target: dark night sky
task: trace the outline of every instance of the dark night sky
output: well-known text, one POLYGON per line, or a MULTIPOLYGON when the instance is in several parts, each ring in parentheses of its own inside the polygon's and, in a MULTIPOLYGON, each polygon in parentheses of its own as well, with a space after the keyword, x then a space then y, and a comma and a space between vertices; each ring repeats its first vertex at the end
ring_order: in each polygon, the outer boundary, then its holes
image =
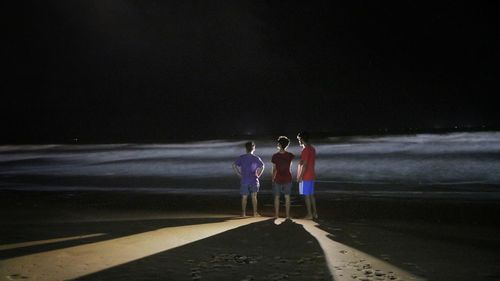
POLYGON ((395 4, 376 1, 318 1, 203 1, 62 0, 58 1, 9 1, 18 3, 3 4, 4 32, 2 65, 7 74, 3 76, 1 104, 2 143, 70 142, 75 136, 84 142, 162 141, 176 139, 213 139, 245 134, 292 134, 305 128, 312 132, 351 133, 366 133, 388 128, 389 132, 412 128, 428 131, 438 128, 500 128, 498 106, 491 99, 499 92, 498 16, 492 2, 464 4, 454 1, 425 4, 420 1, 399 1, 395 4))

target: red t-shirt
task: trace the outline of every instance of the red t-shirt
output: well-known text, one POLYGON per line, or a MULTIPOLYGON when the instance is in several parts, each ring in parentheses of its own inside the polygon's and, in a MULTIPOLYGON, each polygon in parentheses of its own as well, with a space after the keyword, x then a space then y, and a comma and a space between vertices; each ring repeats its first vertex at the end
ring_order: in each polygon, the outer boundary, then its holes
MULTIPOLYGON (((315 178, 315 164, 316 152, 315 148, 311 145, 306 145, 303 149, 301 155, 301 161, 306 162, 307 166, 305 171, 303 175, 303 180, 314 180, 315 178)), ((302 167, 300 164, 299 167, 298 173, 300 174, 302 167)))
POLYGON ((291 153, 286 151, 283 153, 276 153, 272 156, 272 160, 271 162, 275 164, 277 173, 276 172, 275 182, 279 184, 283 184, 290 183, 292 180, 292 176, 290 170, 291 163, 295 156, 291 153))

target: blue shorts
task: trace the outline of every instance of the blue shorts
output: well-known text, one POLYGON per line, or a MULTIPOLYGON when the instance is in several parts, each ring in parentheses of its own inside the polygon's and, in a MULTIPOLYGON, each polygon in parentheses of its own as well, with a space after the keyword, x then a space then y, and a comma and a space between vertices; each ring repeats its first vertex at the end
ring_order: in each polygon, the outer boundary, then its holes
POLYGON ((242 184, 240 187, 240 195, 244 196, 245 195, 249 195, 247 194, 258 192, 259 190, 259 186, 257 185, 246 184, 242 184))
POLYGON ((285 195, 290 195, 291 193, 291 189, 292 183, 278 184, 280 183, 273 183, 273 188, 272 188, 274 196, 278 196, 282 193, 285 195))
POLYGON ((313 195, 314 193, 314 180, 305 180, 299 183, 299 193, 302 195, 313 195))

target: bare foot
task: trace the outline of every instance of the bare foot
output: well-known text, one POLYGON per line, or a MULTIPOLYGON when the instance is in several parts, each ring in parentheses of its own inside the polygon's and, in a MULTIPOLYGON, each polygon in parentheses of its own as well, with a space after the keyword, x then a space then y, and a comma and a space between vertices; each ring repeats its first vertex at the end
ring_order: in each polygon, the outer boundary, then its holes
POLYGON ((256 213, 255 212, 254 217, 260 217, 262 216, 258 213, 256 213))
POLYGON ((308 220, 312 220, 314 218, 310 215, 308 215, 302 219, 308 220))

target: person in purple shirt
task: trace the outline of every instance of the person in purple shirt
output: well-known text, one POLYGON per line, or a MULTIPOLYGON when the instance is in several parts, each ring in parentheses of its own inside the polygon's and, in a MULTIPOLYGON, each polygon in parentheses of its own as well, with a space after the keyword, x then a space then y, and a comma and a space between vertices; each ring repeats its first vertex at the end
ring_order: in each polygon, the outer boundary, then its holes
POLYGON ((245 217, 246 213, 247 198, 249 194, 251 194, 254 218, 260 216, 257 211, 258 209, 257 195, 260 186, 259 179, 264 170, 264 164, 260 157, 254 155, 255 149, 255 143, 251 141, 245 143, 246 153, 238 157, 236 161, 233 164, 233 168, 235 172, 240 178, 240 189, 242 212, 242 216, 245 217))

